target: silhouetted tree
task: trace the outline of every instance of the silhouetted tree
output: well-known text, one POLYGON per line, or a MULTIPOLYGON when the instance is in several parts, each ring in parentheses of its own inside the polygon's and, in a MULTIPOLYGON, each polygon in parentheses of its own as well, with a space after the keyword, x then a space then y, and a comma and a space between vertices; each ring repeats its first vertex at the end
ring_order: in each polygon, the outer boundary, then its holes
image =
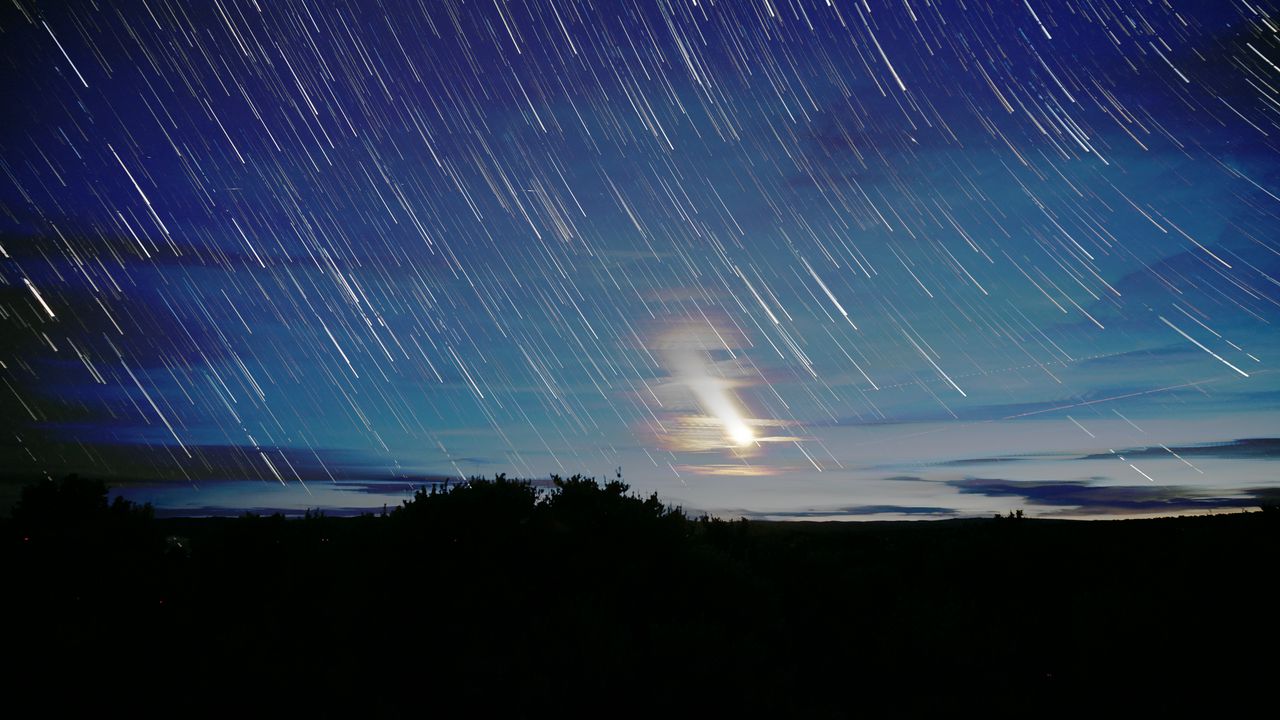
POLYGON ((630 493, 630 486, 621 480, 611 480, 602 486, 593 478, 576 475, 566 479, 554 474, 552 480, 554 488, 542 501, 540 509, 552 525, 564 529, 596 535, 631 533, 656 530, 660 528, 683 528, 686 519, 680 509, 666 506, 654 492, 646 498, 630 493))
POLYGON ((412 499, 405 501, 389 515, 402 529, 414 535, 446 543, 475 542, 486 544, 507 541, 531 522, 541 491, 526 480, 510 480, 502 473, 491 480, 475 477, 462 484, 435 484, 417 491, 412 499))
POLYGON ((941 714, 957 694, 978 687, 1037 703, 1135 674, 1146 688, 1174 679, 1191 688, 1205 675, 1264 688, 1270 667, 1256 662, 1254 648, 1275 646, 1274 624, 1261 623, 1248 634, 1177 632, 1184 617, 1270 610, 1270 575, 1253 571, 1280 563, 1272 518, 1256 514, 1116 523, 1037 522, 1019 528, 962 520, 928 523, 776 523, 703 517, 691 523, 680 509, 634 492, 621 478, 553 477, 548 488, 502 476, 425 487, 385 517, 331 518, 312 510, 301 521, 249 513, 238 519, 150 519, 152 535, 130 532, 150 510, 108 496, 105 484, 75 477, 25 489, 13 522, 0 523, 0 565, 12 590, 0 594, 11 623, 5 646, 30 679, 49 674, 76 681, 99 674, 123 688, 139 678, 214 705, 242 700, 233 691, 251 683, 276 696, 281 715, 400 717, 461 702, 470 714, 518 717, 599 715, 603 706, 618 715, 692 714, 689 698, 714 698, 716 714, 846 717, 854 707, 876 714, 941 714), (13 533, 19 520, 29 526, 92 528, 90 533, 13 533), (1230 583, 1187 582, 1214 573, 1232 578, 1230 583), (323 684, 324 694, 295 693, 309 682, 323 684), (143 649, 137 662, 121 662, 124 650, 143 649), (1125 603, 1141 607, 1142 613, 1115 613, 1125 603), (1212 663, 1183 663, 1182 658, 1213 657, 1212 663))
POLYGON ((154 514, 151 504, 139 505, 118 496, 108 504, 109 487, 102 480, 85 478, 72 474, 58 481, 50 479, 25 486, 12 514, 16 525, 27 530, 55 532, 73 530, 83 530, 110 522, 145 522, 151 520, 154 514))

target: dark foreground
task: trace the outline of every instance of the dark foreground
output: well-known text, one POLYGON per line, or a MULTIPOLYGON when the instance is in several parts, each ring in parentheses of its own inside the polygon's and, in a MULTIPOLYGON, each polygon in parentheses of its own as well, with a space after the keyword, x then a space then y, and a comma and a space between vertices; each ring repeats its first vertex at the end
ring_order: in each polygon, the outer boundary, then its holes
POLYGON ((657 501, 628 495, 625 486, 573 479, 547 492, 501 480, 419 497, 386 517, 326 518, 152 519, 146 508, 106 503, 101 486, 81 481, 30 492, 3 529, 3 588, 6 708, 30 706, 42 717, 93 707, 96 715, 230 716, 234 717, 685 716, 853 717, 925 712, 1050 715, 1124 707, 1146 713, 1194 706, 1244 707, 1255 698, 1274 710, 1279 650, 1275 582, 1280 560, 1278 512, 1094 523, 1001 519, 898 523, 817 524, 693 521, 657 501))

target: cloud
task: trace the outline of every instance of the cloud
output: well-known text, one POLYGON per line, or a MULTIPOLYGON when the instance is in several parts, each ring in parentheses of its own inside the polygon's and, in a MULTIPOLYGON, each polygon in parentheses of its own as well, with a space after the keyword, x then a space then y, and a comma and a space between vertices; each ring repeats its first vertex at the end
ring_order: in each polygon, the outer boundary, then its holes
POLYGON ((1168 362, 1172 358, 1183 358, 1196 357, 1197 350, 1189 344, 1182 343, 1100 355, 1083 359, 1076 361, 1075 366, 1081 369, 1091 369, 1112 370, 1117 366, 1132 367, 1135 363, 1148 365, 1154 362, 1168 362))
MULTIPOLYGON (((913 465, 927 465, 933 467, 952 467, 959 468, 983 465, 1053 460, 1113 460, 1118 455, 1128 458, 1172 458, 1174 453, 1182 457, 1261 460, 1280 459, 1280 438, 1249 438, 1171 447, 1157 446, 1136 447, 1105 453, 1095 453, 1082 455, 1059 452, 1045 452, 1029 455, 976 457, 972 458, 961 458, 925 463, 913 463, 913 465)), ((923 480, 913 476, 902 476, 885 479, 896 480, 923 480)))
POLYGON ((1258 507, 1260 500, 1258 493, 1245 490, 1243 495, 1212 495, 1181 486, 1128 486, 1098 485, 1082 481, 1038 482, 983 478, 968 478, 944 482, 964 494, 976 494, 988 497, 1009 497, 1020 498, 1028 504, 1062 508, 1074 508, 1069 512, 1054 513, 1068 515, 1174 514, 1217 509, 1258 507))
POLYGON ((335 488, 342 491, 364 494, 383 494, 401 492, 413 492, 425 486, 439 485, 458 482, 458 478, 454 476, 438 475, 422 475, 393 480, 355 481, 338 481, 333 484, 335 488))
POLYGON ((391 463, 374 461, 371 455, 356 451, 320 448, 313 449, 219 444, 187 444, 190 457, 179 446, 163 443, 115 443, 104 437, 101 442, 41 440, 24 447, 0 449, 0 481, 19 482, 46 475, 57 477, 73 473, 98 477, 120 484, 165 481, 178 484, 211 482, 222 480, 248 480, 288 484, 343 481, 414 481, 391 463))
POLYGON ((976 465, 982 465, 1000 463, 1024 462, 1027 458, 1017 457, 983 457, 981 458, 969 458, 944 461, 936 464, 943 467, 962 467, 976 465))
POLYGON ((958 514, 957 509, 935 506, 871 505, 859 505, 838 508, 754 513, 749 515, 755 517, 809 519, 822 518, 857 517, 880 515, 907 515, 954 516, 958 514))
POLYGON ((796 466, 778 467, 763 465, 724 464, 698 465, 684 464, 677 467, 680 471, 698 475, 715 476, 750 477, 760 477, 780 475, 796 470, 796 466))
MULTIPOLYGON (((1151 457, 1169 457, 1171 452, 1181 456, 1188 456, 1227 459, 1280 459, 1280 438, 1254 438, 1250 439, 1238 439, 1226 442, 1201 444, 1166 448, 1161 446, 1134 448, 1116 452, 1121 455, 1134 458, 1151 457)), ((1089 460, 1110 458, 1114 455, 1098 453, 1085 456, 1079 459, 1089 460)))
POLYGON ((1171 389, 1167 386, 1148 384, 1129 384, 1111 383, 1104 386, 1097 386, 1073 396, 1056 395, 1046 399, 1007 403, 994 403, 950 406, 951 413, 933 409, 898 412, 887 418, 844 417, 831 421, 812 421, 808 426, 881 426, 936 422, 981 422, 1007 420, 1040 415, 1085 406, 1099 405, 1121 400, 1135 402, 1135 398, 1143 398, 1156 395, 1171 389))

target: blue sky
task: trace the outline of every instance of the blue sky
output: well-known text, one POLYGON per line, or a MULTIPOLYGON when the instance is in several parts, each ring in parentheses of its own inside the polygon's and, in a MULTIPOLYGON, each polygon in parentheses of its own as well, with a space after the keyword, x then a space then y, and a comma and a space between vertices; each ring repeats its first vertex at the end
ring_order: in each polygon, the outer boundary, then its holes
POLYGON ((16 111, 0 133, 0 390, 8 483, 74 471, 98 475, 172 510, 378 506, 414 484, 450 475, 610 474, 699 511, 772 517, 952 517, 1025 507, 1034 514, 1088 516, 1236 509, 1275 491, 1272 447, 1235 441, 1279 437, 1274 357, 1280 268, 1276 20, 1266 4, 1092 5, 1009 2, 979 6, 797 1, 752 3, 279 4, 192 8, 163 3, 4 9, 0 80, 16 111))

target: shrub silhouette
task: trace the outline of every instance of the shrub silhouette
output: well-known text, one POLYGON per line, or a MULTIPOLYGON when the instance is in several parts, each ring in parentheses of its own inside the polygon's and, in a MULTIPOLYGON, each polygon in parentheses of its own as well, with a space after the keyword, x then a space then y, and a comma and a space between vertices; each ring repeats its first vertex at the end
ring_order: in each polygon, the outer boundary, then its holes
POLYGON ((500 473, 491 480, 476 476, 461 484, 436 484, 419 490, 391 514, 392 518, 419 533, 446 539, 452 542, 508 537, 517 534, 573 534, 592 537, 621 536, 633 533, 680 532, 688 521, 680 509, 665 506, 655 494, 642 498, 632 493, 626 483, 616 479, 601 485, 593 478, 577 475, 568 478, 552 475, 550 488, 540 488, 525 480, 513 480, 500 473))
POLYGON ((630 487, 620 480, 612 480, 601 486, 592 478, 576 475, 566 479, 552 475, 554 489, 542 499, 539 509, 551 525, 562 529, 593 534, 624 534, 647 528, 678 527, 686 520, 681 510, 664 506, 655 493, 645 498, 629 493, 630 487))
POLYGON ((603 483, 578 475, 537 484, 500 476, 426 487, 388 514, 339 519, 313 511, 301 520, 247 513, 239 518, 152 518, 148 507, 110 499, 104 483, 75 477, 26 488, 12 521, 0 520, 0 561, 11 589, 0 600, 11 622, 5 649, 21 661, 13 687, 48 676, 78 681, 101 676, 120 690, 145 682, 233 715, 253 693, 268 693, 275 705, 254 705, 254 714, 326 717, 406 717, 437 711, 444 715, 524 717, 703 715, 834 717, 944 713, 975 686, 1018 702, 1049 703, 1111 683, 1220 687, 1268 687, 1270 667, 1255 662, 1256 648, 1276 645, 1275 624, 1259 623, 1248 633, 1184 633, 1181 624, 1190 615, 1266 617, 1275 599, 1265 569, 1280 562, 1272 513, 1111 523, 948 521, 933 523, 782 523, 691 519, 653 495, 637 495, 620 478, 603 483), (1230 582, 1187 582, 1217 573, 1230 582))
POLYGON ((153 518, 153 507, 149 504, 139 505, 118 496, 108 504, 109 487, 102 480, 85 478, 72 474, 59 481, 47 480, 25 486, 12 514, 15 524, 24 531, 43 533, 79 533, 111 524, 145 523, 153 518))
POLYGON ((461 484, 435 484, 417 491, 412 499, 404 502, 390 514, 391 520, 412 534, 449 543, 468 542, 490 543, 508 540, 527 526, 532 519, 541 492, 528 481, 508 479, 503 473, 490 480, 476 476, 461 484))

